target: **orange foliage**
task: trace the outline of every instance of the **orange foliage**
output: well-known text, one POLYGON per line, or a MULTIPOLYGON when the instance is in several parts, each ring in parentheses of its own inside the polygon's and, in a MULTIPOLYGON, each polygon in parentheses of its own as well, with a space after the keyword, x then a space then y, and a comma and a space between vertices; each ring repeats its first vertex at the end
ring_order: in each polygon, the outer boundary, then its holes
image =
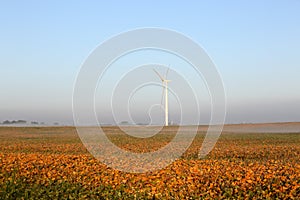
POLYGON ((233 138, 231 141, 221 139, 214 150, 206 159, 198 159, 193 157, 197 152, 197 140, 190 148, 183 157, 167 167, 159 171, 143 174, 133 174, 121 172, 107 167, 89 155, 79 141, 72 143, 61 144, 57 142, 49 143, 46 149, 43 153, 45 142, 40 142, 35 144, 23 143, 19 141, 4 141, 8 146, 2 146, 0 153, 0 182, 4 182, 12 179, 12 174, 26 183, 31 184, 40 184, 47 185, 52 182, 56 181, 58 182, 67 181, 71 183, 80 183, 82 187, 91 189, 102 185, 111 186, 113 189, 124 188, 128 194, 145 193, 160 198, 166 199, 171 198, 182 199, 190 197, 219 198, 241 197, 246 198, 300 198, 300 161, 299 156, 300 149, 297 143, 283 144, 277 145, 266 139, 267 144, 262 145, 255 143, 239 146, 233 138), (27 151, 18 151, 24 149, 27 151))

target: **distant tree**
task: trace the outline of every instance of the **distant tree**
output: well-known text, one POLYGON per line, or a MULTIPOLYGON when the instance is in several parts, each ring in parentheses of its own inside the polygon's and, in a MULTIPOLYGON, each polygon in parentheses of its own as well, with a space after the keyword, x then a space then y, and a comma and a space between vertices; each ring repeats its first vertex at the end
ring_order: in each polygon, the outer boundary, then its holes
POLYGON ((28 122, 25 120, 17 120, 16 123, 21 124, 26 124, 28 122))
POLYGON ((138 125, 149 125, 146 123, 139 122, 139 123, 136 124, 138 125))
POLYGON ((3 121, 3 124, 10 124, 12 123, 8 120, 3 121))
POLYGON ((39 123, 35 121, 32 121, 31 124, 34 125, 38 125, 39 123))

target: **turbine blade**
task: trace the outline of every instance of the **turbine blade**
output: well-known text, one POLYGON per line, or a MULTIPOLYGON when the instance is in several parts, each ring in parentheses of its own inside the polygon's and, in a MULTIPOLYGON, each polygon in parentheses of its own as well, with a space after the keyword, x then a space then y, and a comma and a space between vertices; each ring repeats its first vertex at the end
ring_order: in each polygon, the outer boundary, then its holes
POLYGON ((168 72, 169 74, 170 67, 168 67, 165 75, 165 79, 167 80, 168 72))
POLYGON ((164 82, 164 78, 154 69, 153 69, 156 74, 158 75, 162 82, 163 80, 164 82))

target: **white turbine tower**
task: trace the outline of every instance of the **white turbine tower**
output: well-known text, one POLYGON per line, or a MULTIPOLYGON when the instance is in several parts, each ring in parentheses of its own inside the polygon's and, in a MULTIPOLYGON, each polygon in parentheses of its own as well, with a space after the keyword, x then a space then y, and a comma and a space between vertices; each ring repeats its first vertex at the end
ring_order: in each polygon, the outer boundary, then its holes
POLYGON ((155 69, 153 69, 156 74, 158 75, 162 82, 163 86, 162 94, 161 103, 162 105, 162 101, 164 92, 165 92, 165 104, 164 108, 165 112, 165 126, 168 126, 168 82, 172 81, 171 80, 167 80, 167 76, 169 71, 169 68, 168 68, 165 75, 165 78, 160 75, 155 69))

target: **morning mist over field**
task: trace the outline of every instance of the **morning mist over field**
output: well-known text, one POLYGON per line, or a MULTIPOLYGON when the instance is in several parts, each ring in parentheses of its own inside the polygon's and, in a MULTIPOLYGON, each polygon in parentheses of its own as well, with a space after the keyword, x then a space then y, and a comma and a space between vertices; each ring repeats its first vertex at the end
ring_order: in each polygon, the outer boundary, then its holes
MULTIPOLYGON (((224 83, 227 100, 227 112, 226 123, 300 121, 300 64, 299 49, 300 45, 299 8, 299 1, 283 2, 278 1, 236 2, 200 2, 188 3, 180 2, 174 3, 169 1, 157 3, 149 2, 98 2, 92 7, 83 2, 37 2, 28 1, 16 3, 4 1, 0 7, 1 36, 0 61, 0 88, 1 92, 0 121, 21 119, 49 123, 58 122, 62 124, 73 124, 72 113, 72 93, 77 74, 81 66, 92 50, 112 36, 122 32, 141 27, 159 27, 174 30, 186 35, 203 47, 217 67, 224 83)), ((175 70, 184 75, 196 91, 203 123, 208 123, 210 116, 210 105, 209 94, 201 77, 194 76, 193 70, 180 58, 162 53, 145 51, 134 54, 116 63, 108 76, 107 88, 113 87, 122 74, 119 69, 132 67, 145 62, 170 64, 171 69, 170 78, 174 80, 170 84, 170 88, 178 86, 179 77, 175 75, 175 70)), ((147 123, 148 115, 143 108, 153 103, 160 103, 161 88, 149 88, 136 97, 137 106, 134 112, 136 122, 147 123), (148 93, 154 98, 152 102, 147 98, 148 93)), ((157 66, 152 64, 149 70, 137 72, 136 76, 149 78, 160 85, 160 81, 151 70, 157 66)), ((111 109, 98 104, 96 112, 103 114, 107 123, 116 123, 105 113, 110 113, 111 109)), ((170 118, 178 121, 178 111, 175 100, 170 97, 170 118)), ((111 91, 99 91, 95 88, 95 97, 103 95, 109 95, 111 91)), ((157 109, 152 115, 159 117, 161 110, 157 109)), ((161 73, 165 73, 165 68, 158 68, 161 73)))

